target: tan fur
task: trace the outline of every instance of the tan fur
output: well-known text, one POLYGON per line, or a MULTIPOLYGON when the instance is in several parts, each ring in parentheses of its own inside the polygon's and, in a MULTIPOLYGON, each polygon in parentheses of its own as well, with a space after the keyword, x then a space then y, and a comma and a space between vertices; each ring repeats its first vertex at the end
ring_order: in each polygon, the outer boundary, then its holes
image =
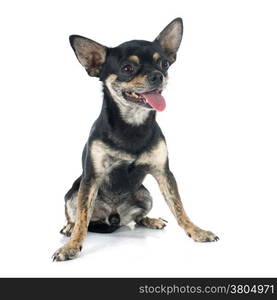
POLYGON ((135 160, 135 156, 132 155, 122 151, 117 151, 112 149, 107 145, 101 141, 97 140, 93 142, 91 149, 91 153, 93 160, 93 166, 98 176, 104 177, 106 173, 110 173, 111 169, 113 168, 123 161, 126 161, 131 162, 135 160))
POLYGON ((151 166, 151 168, 159 169, 163 169, 167 160, 167 155, 168 155, 166 143, 165 143, 162 139, 154 148, 149 151, 145 152, 141 154, 136 162, 136 164, 147 164, 151 166))
POLYGON ((77 57, 80 63, 85 67, 88 72, 90 76, 97 76, 99 73, 100 67, 106 59, 106 47, 94 42, 87 39, 81 38, 75 38, 74 43, 74 45, 77 57))
MULTIPOLYGON (((137 157, 126 152, 114 150, 101 141, 97 140, 93 142, 91 149, 92 149, 93 165, 96 172, 96 178, 93 182, 81 183, 78 193, 77 216, 75 225, 69 224, 61 231, 68 236, 72 232, 71 237, 68 243, 54 254, 55 259, 62 260, 75 257, 80 251, 83 242, 87 233, 87 227, 93 210, 98 188, 103 179, 112 168, 123 161, 127 161, 130 163, 135 162, 136 165, 143 164, 149 165, 151 173, 157 181, 161 191, 169 207, 176 219, 178 223, 186 232, 186 233, 196 241, 202 242, 209 241, 214 241, 218 239, 212 232, 203 230, 192 223, 184 210, 179 194, 176 182, 173 175, 170 171, 166 171, 167 153, 166 143, 162 140, 151 150, 143 153, 137 157), (73 225, 74 226, 73 233, 72 230, 73 225)), ((165 225, 161 220, 146 218, 140 219, 139 223, 149 228, 155 228, 162 229, 165 225)))
POLYGON ((69 235, 70 237, 72 233, 74 228, 74 223, 68 222, 62 229, 60 232, 62 234, 69 237, 69 235))
POLYGON ((178 223, 187 233, 191 237, 196 241, 212 241, 218 239, 213 233, 201 229, 197 226, 191 222, 185 211, 180 197, 175 179, 172 173, 165 172, 165 164, 166 164, 168 155, 166 143, 162 139, 151 151, 146 152, 139 156, 135 163, 138 164, 145 164, 150 165, 150 172, 158 182, 161 191, 171 211, 175 217, 178 223))
POLYGON ((146 217, 145 217, 139 221, 138 224, 141 225, 145 226, 146 228, 153 229, 163 229, 166 225, 167 222, 164 220, 160 218, 158 219, 146 217))
POLYGON ((117 77, 117 75, 116 74, 112 74, 108 76, 105 81, 106 85, 108 88, 110 92, 111 92, 113 97, 118 97, 116 91, 112 88, 112 84, 116 81, 117 77))
POLYGON ((144 90, 147 90, 149 87, 149 83, 148 83, 146 75, 143 76, 139 75, 137 76, 135 76, 131 81, 127 82, 122 82, 122 84, 121 86, 125 89, 136 90, 143 87, 144 90))
POLYGON ((122 89, 131 90, 135 89, 137 91, 141 90, 141 93, 147 89, 142 83, 142 79, 138 77, 133 79, 130 83, 125 83, 117 81, 117 75, 111 74, 106 80, 105 82, 113 98, 118 104, 122 118, 126 123, 134 125, 140 125, 145 121, 149 114, 149 109, 141 107, 140 105, 135 105, 125 100, 122 94, 122 89))
POLYGON ((146 164, 152 166, 150 168, 163 169, 165 164, 167 160, 167 148, 166 144, 162 139, 152 150, 143 153, 137 157, 137 156, 122 151, 118 151, 111 148, 106 144, 99 140, 93 142, 91 149, 91 153, 93 158, 93 165, 95 169, 98 174, 102 174, 109 173, 112 168, 123 161, 127 161, 130 163, 135 162, 136 165, 142 164, 146 164))
POLYGON ((164 141, 160 141, 152 150, 144 153, 137 159, 136 164, 146 164, 150 165, 150 172, 158 182, 161 191, 169 207, 176 219, 179 225, 184 228, 188 235, 197 241, 205 241, 207 238, 212 240, 215 236, 211 233, 203 230, 193 224, 185 212, 179 194, 176 182, 174 178, 172 173, 168 174, 165 170, 165 165, 167 161, 167 157, 168 155, 166 143, 164 141))
POLYGON ((84 239, 87 232, 87 226, 89 222, 91 210, 93 209, 94 203, 98 189, 98 185, 96 180, 92 183, 83 183, 82 181, 78 192, 77 215, 76 223, 74 229, 70 242, 71 244, 75 246, 77 245, 81 245, 84 239))
POLYGON ((81 182, 80 187, 78 192, 77 213, 76 222, 72 233, 70 239, 64 246, 57 250, 53 256, 55 260, 59 260, 57 261, 73 258, 77 256, 81 250, 83 242, 87 234, 87 228, 90 218, 99 186, 95 180, 92 184, 91 182, 87 183, 81 182))
POLYGON ((141 63, 140 62, 140 60, 138 56, 136 55, 132 55, 130 56, 129 56, 128 60, 137 64, 141 63))
POLYGON ((153 58, 154 62, 157 62, 160 57, 160 54, 156 52, 153 54, 153 58))
POLYGON ((189 237, 193 239, 198 242, 215 241, 218 239, 212 232, 203 230, 191 222, 184 209, 178 190, 176 182, 172 173, 169 174, 164 172, 161 170, 155 170, 153 174, 159 185, 161 191, 169 207, 176 219, 179 225, 185 230, 189 237))

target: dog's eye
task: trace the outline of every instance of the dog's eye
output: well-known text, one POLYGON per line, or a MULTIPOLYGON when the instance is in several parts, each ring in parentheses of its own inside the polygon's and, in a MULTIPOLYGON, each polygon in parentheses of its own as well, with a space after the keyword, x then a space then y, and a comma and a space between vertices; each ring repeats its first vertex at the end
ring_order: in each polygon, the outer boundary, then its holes
POLYGON ((167 70, 168 69, 170 65, 168 60, 162 59, 161 59, 159 63, 161 68, 167 70))
POLYGON ((130 64, 126 64, 128 65, 124 65, 121 69, 122 72, 128 74, 132 74, 134 71, 134 67, 130 64))
POLYGON ((168 69, 169 67, 169 61, 165 60, 163 60, 162 64, 163 68, 168 69))

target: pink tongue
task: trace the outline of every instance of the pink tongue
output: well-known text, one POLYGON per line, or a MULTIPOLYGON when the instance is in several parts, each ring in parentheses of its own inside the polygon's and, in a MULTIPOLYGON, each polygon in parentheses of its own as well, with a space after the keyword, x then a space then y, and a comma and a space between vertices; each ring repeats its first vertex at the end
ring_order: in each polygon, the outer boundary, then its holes
POLYGON ((142 93, 143 97, 144 97, 148 104, 156 110, 159 111, 163 111, 165 109, 166 105, 164 97, 159 93, 157 92, 150 92, 148 93, 142 93))

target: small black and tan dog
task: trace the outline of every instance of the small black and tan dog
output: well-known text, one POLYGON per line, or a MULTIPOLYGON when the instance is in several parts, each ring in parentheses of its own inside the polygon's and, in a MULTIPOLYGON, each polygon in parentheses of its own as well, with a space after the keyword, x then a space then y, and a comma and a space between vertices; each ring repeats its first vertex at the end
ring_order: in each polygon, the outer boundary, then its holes
POLYGON ((53 260, 62 261, 75 258, 81 251, 83 242, 88 231, 103 232, 112 232, 121 226, 126 225, 133 221, 148 228, 161 229, 166 225, 163 219, 157 219, 146 217, 152 206, 152 197, 142 183, 147 174, 151 174, 157 181, 161 191, 169 207, 178 223, 193 240, 200 242, 211 242, 219 239, 212 232, 203 230, 193 224, 184 211, 175 180, 169 168, 167 146, 163 135, 155 119, 157 111, 163 111, 165 107, 165 100, 161 94, 166 84, 168 68, 176 59, 176 54, 181 42, 183 29, 182 18, 177 18, 170 23, 158 36, 153 42, 141 40, 132 40, 113 48, 106 47, 89 39, 76 35, 70 36, 70 43, 79 61, 90 76, 99 77, 103 84, 103 105, 100 115, 92 127, 90 134, 82 155, 83 174, 74 182, 72 187, 65 196, 65 212, 67 223, 60 233, 70 236, 70 240, 53 254, 53 260))

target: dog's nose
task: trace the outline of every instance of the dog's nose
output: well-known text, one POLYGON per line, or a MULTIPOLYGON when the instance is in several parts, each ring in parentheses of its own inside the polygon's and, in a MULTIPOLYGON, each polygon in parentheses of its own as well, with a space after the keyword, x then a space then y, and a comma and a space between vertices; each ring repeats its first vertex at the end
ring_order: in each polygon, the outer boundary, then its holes
POLYGON ((154 85, 158 85, 162 83, 163 79, 163 74, 161 72, 157 71, 155 71, 151 72, 148 76, 148 79, 150 83, 150 84, 154 85))

